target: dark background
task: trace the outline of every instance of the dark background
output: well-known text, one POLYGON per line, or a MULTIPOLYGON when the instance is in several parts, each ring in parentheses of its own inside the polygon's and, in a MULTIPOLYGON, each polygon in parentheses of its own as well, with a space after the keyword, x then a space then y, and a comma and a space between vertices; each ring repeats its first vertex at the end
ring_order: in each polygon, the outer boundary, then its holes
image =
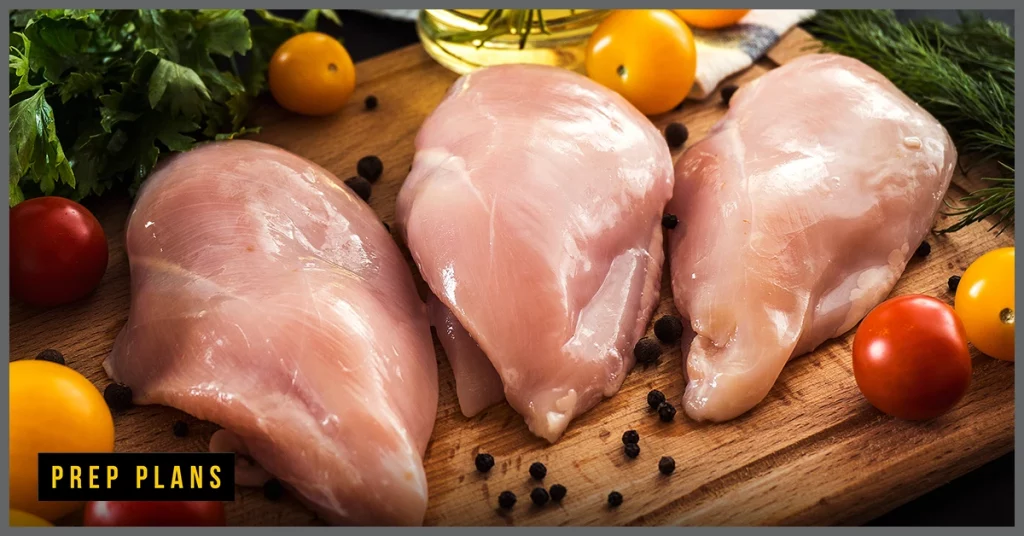
MULTIPOLYGON (((980 468, 892 511, 868 523, 876 526, 1014 526, 1014 463, 1012 452, 980 468)), ((340 29, 329 23, 321 23, 319 29, 342 39, 347 50, 356 62, 419 42, 413 23, 393 20, 356 11, 338 11, 343 23, 340 29)), ((957 12, 948 10, 896 10, 901 21, 924 17, 937 18, 952 23, 958 20, 957 12)), ((1006 23, 1013 31, 1014 15, 1012 10, 978 10, 985 16, 1006 23)), ((274 11, 279 14, 301 16, 302 11, 274 11)))

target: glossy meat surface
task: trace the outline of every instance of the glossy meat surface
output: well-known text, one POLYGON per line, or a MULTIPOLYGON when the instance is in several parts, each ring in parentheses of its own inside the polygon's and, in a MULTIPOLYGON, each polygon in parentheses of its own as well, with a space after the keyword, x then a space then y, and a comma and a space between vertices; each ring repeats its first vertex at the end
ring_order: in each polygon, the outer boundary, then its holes
POLYGON ((278 478, 331 524, 422 524, 428 489, 422 459, 435 419, 438 394, 436 365, 425 304, 419 299, 407 263, 374 211, 327 171, 295 155, 268 145, 243 141, 213 143, 172 158, 152 174, 137 197, 127 225, 126 245, 131 269, 131 311, 104 366, 112 378, 133 388, 136 403, 168 405, 222 426, 230 435, 218 435, 214 443, 236 444, 269 474, 278 478))
POLYGON ((722 421, 736 417, 758 404, 770 390, 786 362, 853 328, 867 312, 887 296, 934 221, 955 167, 956 152, 943 126, 879 74, 857 60, 835 55, 809 55, 773 70, 740 89, 731 100, 729 112, 704 139, 687 150, 676 165, 675 193, 666 211, 679 216, 680 226, 669 232, 670 266, 675 303, 697 333, 688 349, 684 403, 687 414, 697 420, 722 421))
POLYGON ((633 363, 632 346, 643 333, 657 300, 664 253, 660 220, 673 185, 671 157, 664 139, 650 121, 618 95, 578 74, 548 67, 519 65, 484 68, 459 79, 419 131, 413 168, 398 197, 397 217, 404 237, 425 281, 486 355, 500 376, 507 401, 524 417, 532 433, 553 442, 560 437, 572 419, 617 391, 633 363))
POLYGON ((450 364, 455 378, 457 399, 463 416, 472 417, 487 408, 504 400, 503 384, 500 377, 488 358, 450 310, 434 296, 428 298, 428 309, 432 323, 450 364))

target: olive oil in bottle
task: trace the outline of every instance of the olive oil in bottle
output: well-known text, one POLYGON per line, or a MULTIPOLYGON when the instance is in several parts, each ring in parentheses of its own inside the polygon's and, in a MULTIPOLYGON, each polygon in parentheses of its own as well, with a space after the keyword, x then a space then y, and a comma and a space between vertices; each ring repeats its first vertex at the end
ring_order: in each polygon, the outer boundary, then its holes
POLYGON ((450 10, 426 9, 421 11, 417 24, 418 34, 427 52, 442 65, 460 74, 468 73, 478 68, 497 64, 524 63, 548 65, 579 71, 583 71, 587 39, 609 10, 580 10, 558 9, 516 10, 454 9, 450 10))

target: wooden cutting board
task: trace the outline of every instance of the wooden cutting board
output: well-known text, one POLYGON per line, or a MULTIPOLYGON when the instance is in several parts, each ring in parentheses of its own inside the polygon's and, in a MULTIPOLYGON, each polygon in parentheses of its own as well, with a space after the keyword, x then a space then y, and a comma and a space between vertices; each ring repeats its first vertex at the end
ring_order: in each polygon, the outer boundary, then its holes
MULTIPOLYGON (((1012 450, 1014 434, 1014 365, 975 354, 970 394, 951 412, 929 423, 907 423, 888 418, 871 407, 859 394, 851 369, 851 336, 846 336, 788 364, 768 398, 747 415, 725 424, 694 424, 681 413, 673 423, 662 423, 646 408, 646 393, 656 387, 678 404, 684 385, 680 348, 667 348, 658 365, 635 368, 618 393, 575 421, 560 442, 550 446, 530 434, 520 417, 504 403, 468 420, 458 410, 451 371, 436 340, 440 380, 440 404, 434 434, 425 458, 430 494, 426 525, 644 525, 855 524, 864 522, 1012 450), (537 460, 549 468, 543 485, 564 484, 569 492, 563 503, 539 509, 530 504, 528 467, 537 460), (640 432, 641 455, 632 461, 622 454, 621 434, 629 428, 640 432), (509 515, 496 511, 497 495, 505 489, 517 493, 520 501, 509 515), (478 452, 490 452, 498 463, 487 477, 475 472, 473 459, 478 452), (662 455, 674 456, 678 470, 668 478, 656 470, 662 455), (622 505, 613 511, 606 506, 607 494, 615 489, 625 497, 622 505)), ((375 187, 370 203, 385 222, 393 223, 395 197, 410 167, 416 131, 456 77, 413 46, 359 64, 357 94, 339 115, 328 118, 303 118, 288 114, 268 103, 254 120, 265 128, 259 138, 313 160, 344 179, 355 174, 356 160, 373 153, 384 161, 385 173, 375 187), (365 112, 362 99, 371 93, 380 99, 379 109, 365 112)), ((65 352, 71 366, 86 375, 101 389, 109 383, 100 366, 126 319, 129 305, 128 267, 122 240, 128 199, 108 199, 93 207, 110 237, 110 267, 97 293, 81 303, 48 311, 30 310, 11 302, 11 359, 31 358, 49 346, 65 352)), ((986 251, 1013 244, 1012 229, 998 237, 981 223, 951 236, 930 236, 931 256, 911 263, 893 294, 924 293, 952 303, 946 281, 986 251)), ((215 426, 163 407, 138 407, 115 415, 118 451, 204 451, 215 426), (171 424, 180 418, 191 424, 188 438, 174 437, 171 424)), ((230 525, 303 525, 321 522, 291 497, 270 503, 259 490, 239 490, 236 502, 227 506, 230 525)), ((701 139, 726 110, 716 97, 655 119, 660 128, 676 120, 689 126, 691 140, 701 139)), ((742 84, 805 52, 815 43, 800 29, 791 31, 764 59, 729 82, 742 84)), ((953 200, 977 188, 977 181, 957 175, 949 194, 953 200)), ((675 314, 666 270, 661 303, 654 315, 675 314)))

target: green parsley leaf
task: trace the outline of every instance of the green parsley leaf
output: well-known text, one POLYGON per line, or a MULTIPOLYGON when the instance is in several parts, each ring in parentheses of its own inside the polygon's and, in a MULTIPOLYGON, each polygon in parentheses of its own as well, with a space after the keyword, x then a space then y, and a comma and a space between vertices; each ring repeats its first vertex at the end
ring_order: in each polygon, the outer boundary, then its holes
POLYGON ((248 20, 244 14, 244 10, 235 9, 233 10, 207 10, 200 12, 196 20, 201 32, 198 40, 205 43, 205 49, 211 54, 217 54, 228 58, 236 54, 245 54, 252 46, 252 42, 248 20))
POLYGON ((95 125, 91 130, 81 133, 71 150, 69 159, 75 172, 77 197, 81 198, 92 193, 101 194, 113 185, 113 177, 102 177, 110 152, 109 148, 113 145, 116 153, 118 141, 123 144, 127 137, 122 130, 118 130, 119 135, 110 135, 95 125))
POLYGON ((183 114, 197 120, 202 114, 205 103, 210 100, 210 94, 202 80, 192 69, 165 59, 161 59, 150 77, 148 95, 150 106, 155 109, 163 102, 167 102, 173 115, 183 114))
POLYGON ((219 141, 226 140, 235 139, 236 137, 243 136, 247 134, 254 134, 260 132, 260 127, 243 127, 238 130, 234 132, 221 134, 216 134, 215 139, 219 141))
POLYGON ((191 40, 192 26, 195 16, 193 12, 185 10, 138 10, 138 41, 147 50, 158 50, 162 56, 176 62, 180 60, 179 43, 185 43, 191 40))
POLYGON ((19 49, 13 46, 10 47, 9 62, 10 71, 17 77, 19 81, 17 86, 11 90, 10 96, 12 97, 22 93, 39 89, 43 85, 31 84, 29 80, 30 71, 28 58, 30 47, 30 42, 22 33, 12 33, 12 39, 21 39, 23 49, 19 49))
POLYGON ((75 66, 93 67, 92 59, 84 55, 93 34, 88 24, 84 20, 73 18, 52 18, 45 16, 30 22, 25 28, 23 34, 33 46, 31 51, 25 51, 29 58, 30 66, 33 71, 42 70, 46 79, 53 83, 59 83, 63 74, 69 69, 75 66))
POLYGON ((45 97, 46 87, 42 87, 32 96, 15 104, 10 110, 11 118, 9 134, 11 151, 10 170, 10 190, 15 194, 11 198, 11 203, 16 205, 15 200, 23 197, 19 185, 21 178, 30 174, 34 182, 38 182, 41 192, 46 195, 52 194, 56 186, 61 183, 75 187, 75 178, 57 135, 53 112, 45 97))
POLYGON ((98 97, 102 88, 103 74, 95 72, 72 72, 68 76, 64 83, 59 87, 59 93, 63 104, 82 93, 90 92, 94 97, 98 97))
POLYGON ((177 152, 186 151, 192 148, 197 140, 185 134, 198 130, 198 125, 186 119, 180 119, 170 122, 162 122, 155 131, 155 138, 162 143, 169 149, 177 152))
POLYGON ((44 9, 10 11, 11 43, 9 52, 10 94, 10 152, 9 201, 12 206, 35 195, 62 195, 78 200, 122 187, 134 193, 163 155, 190 150, 201 142, 232 139, 259 131, 258 126, 244 125, 255 98, 266 90, 266 70, 270 57, 280 44, 297 33, 314 30, 321 17, 340 25, 337 15, 332 10, 309 10, 299 21, 283 18, 259 9, 252 18, 243 9, 173 10, 44 9))

